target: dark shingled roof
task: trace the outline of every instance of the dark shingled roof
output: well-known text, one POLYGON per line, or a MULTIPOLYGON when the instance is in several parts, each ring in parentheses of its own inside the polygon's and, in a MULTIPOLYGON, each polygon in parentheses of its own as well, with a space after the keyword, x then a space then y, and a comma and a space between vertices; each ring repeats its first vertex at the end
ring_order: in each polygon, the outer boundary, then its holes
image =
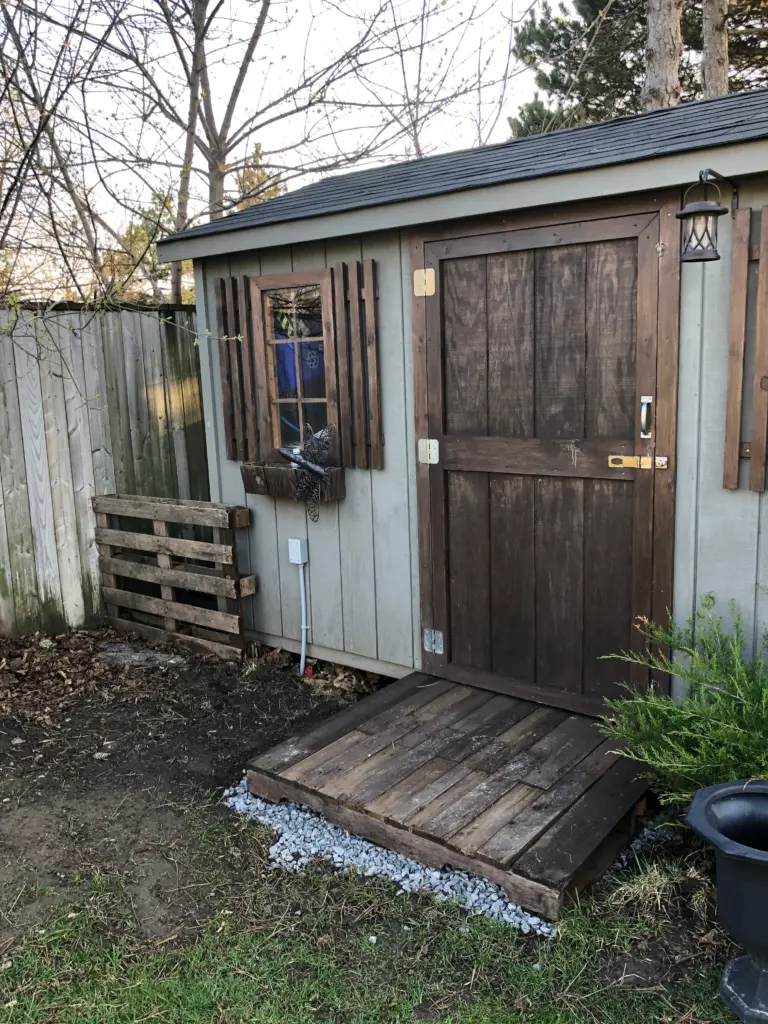
POLYGON ((684 104, 678 107, 530 137, 506 143, 455 152, 333 176, 210 223, 206 223, 164 240, 188 239, 266 225, 333 214, 477 188, 629 162, 768 137, 768 88, 711 100, 684 104))

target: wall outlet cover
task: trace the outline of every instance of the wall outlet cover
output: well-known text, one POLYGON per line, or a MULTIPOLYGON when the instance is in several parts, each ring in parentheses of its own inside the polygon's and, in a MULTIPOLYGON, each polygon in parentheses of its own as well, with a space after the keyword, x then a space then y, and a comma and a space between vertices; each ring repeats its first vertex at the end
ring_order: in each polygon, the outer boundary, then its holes
POLYGON ((290 563, 298 565, 307 563, 308 559, 308 546, 306 538, 288 538, 288 554, 290 563))

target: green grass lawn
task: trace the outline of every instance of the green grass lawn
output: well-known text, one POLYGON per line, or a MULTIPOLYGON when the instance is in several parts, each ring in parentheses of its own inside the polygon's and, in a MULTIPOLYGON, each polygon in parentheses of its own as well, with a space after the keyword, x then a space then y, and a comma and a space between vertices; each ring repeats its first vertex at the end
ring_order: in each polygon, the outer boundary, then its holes
POLYGON ((240 1024, 302 1024, 321 1021, 355 1024, 422 1021, 456 1024, 560 1024, 678 1022, 724 1022, 732 1019, 717 999, 717 979, 728 948, 699 909, 706 902, 697 883, 687 893, 678 883, 685 870, 665 889, 665 871, 653 870, 653 888, 644 887, 645 867, 637 866, 629 881, 609 883, 563 915, 557 940, 527 937, 485 919, 469 918, 455 906, 423 897, 396 896, 396 886, 380 880, 334 876, 322 868, 298 877, 272 871, 268 862, 269 833, 261 827, 221 818, 207 807, 192 819, 194 863, 178 899, 194 897, 198 924, 152 942, 140 935, 128 885, 117 876, 99 876, 74 882, 47 913, 24 923, 30 905, 40 906, 40 892, 29 889, 0 893, 2 915, 23 932, 18 942, 0 954, 0 1022, 68 1024, 240 1024), (689 895, 698 891, 699 916, 689 895), (636 895, 648 908, 637 909, 636 895))

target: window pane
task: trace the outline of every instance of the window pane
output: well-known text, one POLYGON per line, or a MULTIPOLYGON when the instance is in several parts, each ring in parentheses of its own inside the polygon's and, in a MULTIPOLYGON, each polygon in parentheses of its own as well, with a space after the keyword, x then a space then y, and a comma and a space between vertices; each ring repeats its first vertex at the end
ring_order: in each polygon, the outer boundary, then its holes
POLYGON ((277 382, 277 397, 281 399, 288 398, 295 398, 298 394, 297 387, 295 357, 295 346, 292 341, 284 344, 276 345, 273 349, 275 364, 275 371, 277 382))
POLYGON ((272 315, 272 337, 277 340, 300 337, 322 337, 322 314, 319 286, 309 286, 303 288, 275 290, 269 293, 272 315))
POLYGON ((277 406, 279 416, 280 428, 280 442, 282 446, 296 446, 301 444, 299 426, 298 405, 295 403, 282 403, 277 406))
POLYGON ((325 403, 304 403, 303 408, 304 420, 305 424, 310 426, 315 434, 327 425, 327 407, 325 403))
POLYGON ((299 353, 303 398, 324 398, 326 393, 325 384, 323 342, 306 342, 299 345, 299 353))

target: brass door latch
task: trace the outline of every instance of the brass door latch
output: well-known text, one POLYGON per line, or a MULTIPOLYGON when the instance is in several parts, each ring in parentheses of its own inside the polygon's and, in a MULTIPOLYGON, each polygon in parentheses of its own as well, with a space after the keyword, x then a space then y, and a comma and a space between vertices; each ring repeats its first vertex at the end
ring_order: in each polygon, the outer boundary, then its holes
POLYGON ((631 468, 643 470, 660 469, 668 469, 668 457, 664 456, 638 456, 610 455, 608 458, 608 464, 609 468, 620 469, 627 469, 631 468))

